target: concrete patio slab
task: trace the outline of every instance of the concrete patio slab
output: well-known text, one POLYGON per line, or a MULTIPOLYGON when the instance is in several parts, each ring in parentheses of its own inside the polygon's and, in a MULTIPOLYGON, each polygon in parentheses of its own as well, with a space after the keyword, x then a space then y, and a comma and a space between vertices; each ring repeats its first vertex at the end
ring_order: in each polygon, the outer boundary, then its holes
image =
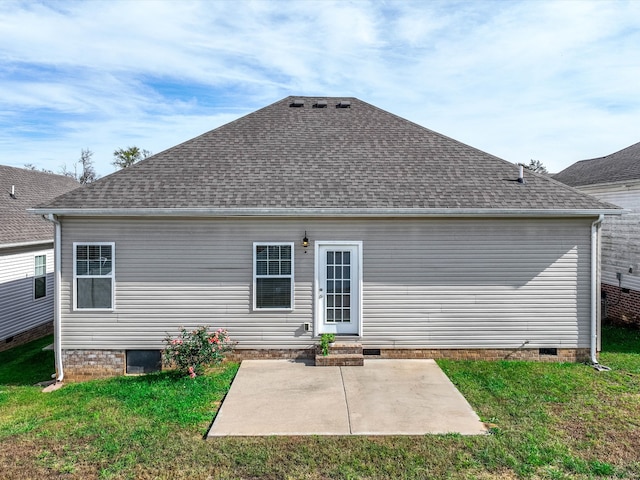
POLYGON ((346 399, 340 371, 338 367, 322 368, 298 361, 280 360, 244 360, 208 434, 210 436, 236 435, 241 436, 266 435, 306 435, 311 433, 321 435, 346 435, 350 433, 346 399))
POLYGON ((380 360, 368 360, 363 368, 342 368, 352 434, 366 435, 410 435, 456 433, 467 435, 485 434, 487 429, 462 395, 438 366, 434 360, 380 360))
POLYGON ((417 435, 435 433, 459 433, 465 435, 484 434, 488 431, 468 403, 433 360, 396 360, 368 359, 363 367, 316 367, 304 362, 287 360, 244 360, 208 434, 210 436, 318 435, 417 435))

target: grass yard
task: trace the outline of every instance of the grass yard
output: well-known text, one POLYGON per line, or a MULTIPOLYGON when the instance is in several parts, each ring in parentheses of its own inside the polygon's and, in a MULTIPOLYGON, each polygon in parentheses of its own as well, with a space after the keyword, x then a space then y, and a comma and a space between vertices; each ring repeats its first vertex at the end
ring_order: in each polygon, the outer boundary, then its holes
POLYGON ((9 479, 36 478, 113 478, 266 479, 485 478, 585 479, 606 478, 640 478, 640 332, 606 326, 601 361, 614 369, 610 372, 597 372, 586 365, 509 362, 438 361, 484 421, 492 425, 492 435, 480 437, 463 437, 456 435, 408 437, 291 437, 202 439, 238 367, 230 363, 196 379, 176 378, 171 372, 139 377, 128 377, 69 385, 48 395, 30 384, 49 379, 53 369, 53 353, 40 350, 51 341, 51 337, 0 354, 0 477, 9 479))

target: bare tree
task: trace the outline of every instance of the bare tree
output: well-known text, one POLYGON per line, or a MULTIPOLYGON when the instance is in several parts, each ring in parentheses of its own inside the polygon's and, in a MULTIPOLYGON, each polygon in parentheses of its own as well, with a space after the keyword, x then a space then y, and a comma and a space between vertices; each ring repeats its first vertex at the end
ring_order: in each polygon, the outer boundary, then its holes
POLYGON ((44 173, 49 173, 53 174, 54 172, 50 170, 43 168, 39 168, 35 165, 31 163, 26 163, 25 165, 24 163, 24 168, 28 170, 46 172, 44 173))
POLYGON ((548 172, 547 168, 544 165, 540 160, 537 160, 531 159, 528 165, 523 163, 521 165, 525 167, 526 169, 539 173, 547 174, 548 172))
POLYGON ((87 184, 91 183, 97 179, 97 175, 94 167, 92 158, 93 152, 88 149, 81 149, 81 156, 78 162, 81 166, 82 172, 77 180, 82 184, 87 184))
POLYGON ((66 176, 74 179, 78 181, 77 168, 77 164, 75 161, 72 165, 73 169, 72 171, 69 167, 68 168, 66 163, 60 166, 58 170, 58 174, 66 176))
POLYGON ((64 163, 59 169, 59 174, 73 178, 83 185, 94 182, 98 178, 93 165, 93 152, 88 149, 82 149, 80 159, 72 164, 73 170, 72 170, 64 163), (81 171, 82 172, 78 173, 78 165, 81 171))
POLYGON ((111 163, 115 166, 121 169, 129 167, 135 163, 148 157, 152 154, 150 151, 135 146, 131 147, 127 147, 126 149, 121 148, 114 151, 114 161, 111 163))

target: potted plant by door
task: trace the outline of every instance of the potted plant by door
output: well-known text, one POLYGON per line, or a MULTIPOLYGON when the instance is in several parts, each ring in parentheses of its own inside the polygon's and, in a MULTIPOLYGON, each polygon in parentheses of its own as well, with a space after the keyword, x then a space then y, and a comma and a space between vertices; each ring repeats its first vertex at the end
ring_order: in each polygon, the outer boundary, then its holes
POLYGON ((328 356, 329 352, 329 347, 335 340, 335 334, 323 333, 325 334, 321 334, 320 343, 321 348, 323 357, 324 356, 328 356))

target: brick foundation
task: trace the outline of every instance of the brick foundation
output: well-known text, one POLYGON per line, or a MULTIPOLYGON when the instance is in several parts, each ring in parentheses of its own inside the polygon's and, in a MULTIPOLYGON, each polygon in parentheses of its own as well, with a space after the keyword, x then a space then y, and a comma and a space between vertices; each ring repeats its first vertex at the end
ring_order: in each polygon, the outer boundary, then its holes
POLYGON ((106 378, 123 375, 125 374, 126 361, 124 350, 63 350, 62 357, 64 368, 64 380, 68 382, 75 382, 101 378, 106 378))
MULTIPOLYGON (((389 359, 443 359, 468 360, 521 360, 551 362, 588 362, 590 352, 587 347, 577 349, 557 349, 557 355, 540 355, 538 349, 522 349, 518 350, 498 349, 381 349, 379 356, 364 356, 365 360, 378 358, 389 359)), ((63 350, 65 381, 74 382, 124 375, 126 370, 126 350, 63 350)), ((237 361, 253 359, 315 359, 316 347, 307 349, 238 349, 226 356, 228 361, 237 361)))
POLYGON ((601 284, 602 291, 606 293, 606 320, 611 323, 618 325, 634 326, 640 329, 640 292, 629 289, 627 293, 623 292, 619 287, 605 284, 601 284))
POLYGON ((379 356, 365 356, 365 358, 408 359, 441 359, 464 360, 485 360, 489 361, 508 360, 519 360, 549 362, 569 362, 573 363, 582 362, 586 362, 590 360, 590 348, 579 348, 577 349, 557 349, 557 355, 541 355, 538 349, 520 349, 516 350, 510 349, 381 349, 379 356))
POLYGON ((46 323, 26 331, 13 336, 10 341, 4 340, 0 342, 0 351, 4 351, 15 347, 41 338, 45 336, 53 334, 53 322, 48 322, 46 323))
POLYGON ((227 355, 225 359, 232 361, 238 361, 256 359, 313 359, 315 356, 315 348, 308 349, 237 349, 227 355))
MULTIPOLYGON (((541 355, 537 349, 520 349, 516 350, 510 349, 380 349, 380 355, 365 355, 365 359, 370 358, 397 359, 443 359, 466 360, 487 360, 491 361, 504 360, 520 360, 550 362, 586 362, 590 360, 590 348, 557 349, 557 355, 541 355)), ((250 350, 238 349, 226 357, 230 360, 237 361, 249 359, 313 359, 316 352, 315 348, 298 350, 280 349, 254 349, 250 350)))

